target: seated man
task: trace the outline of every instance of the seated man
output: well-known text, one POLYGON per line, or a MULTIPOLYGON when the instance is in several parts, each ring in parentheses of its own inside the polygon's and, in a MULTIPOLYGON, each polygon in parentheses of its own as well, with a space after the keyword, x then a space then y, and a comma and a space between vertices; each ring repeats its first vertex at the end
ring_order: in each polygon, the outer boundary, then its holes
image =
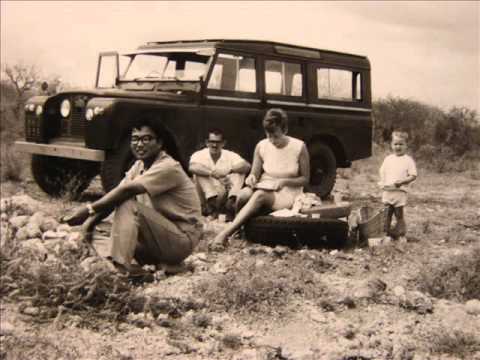
POLYGON ((250 164, 240 156, 234 152, 223 149, 225 142, 223 134, 220 130, 215 129, 209 132, 205 148, 196 152, 191 156, 189 170, 195 177, 200 198, 206 200, 205 209, 205 215, 211 215, 216 218, 220 212, 226 211, 229 218, 233 217, 235 209, 234 208, 237 195, 243 185, 246 174, 250 171, 250 164))
POLYGON ((168 154, 169 135, 160 122, 150 117, 143 117, 134 122, 131 134, 131 151, 137 160, 128 171, 120 184, 95 202, 76 208, 71 215, 67 215, 62 220, 73 226, 80 224, 87 240, 91 240, 94 227, 115 209, 111 233, 111 247, 109 257, 119 271, 127 273, 132 277, 148 275, 139 267, 131 264, 134 258, 140 265, 150 264, 165 267, 167 272, 169 267, 175 269, 191 253, 200 240, 202 233, 200 201, 194 185, 178 162, 168 154))

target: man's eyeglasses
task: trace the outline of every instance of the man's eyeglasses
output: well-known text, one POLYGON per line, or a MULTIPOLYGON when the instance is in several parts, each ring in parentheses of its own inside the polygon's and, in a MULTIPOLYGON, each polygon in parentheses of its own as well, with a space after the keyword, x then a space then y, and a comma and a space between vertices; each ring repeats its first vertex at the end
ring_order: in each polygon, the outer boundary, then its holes
POLYGON ((146 135, 144 136, 132 136, 131 139, 131 143, 136 144, 137 144, 140 142, 144 143, 142 144, 147 144, 156 139, 156 138, 150 135, 146 135))

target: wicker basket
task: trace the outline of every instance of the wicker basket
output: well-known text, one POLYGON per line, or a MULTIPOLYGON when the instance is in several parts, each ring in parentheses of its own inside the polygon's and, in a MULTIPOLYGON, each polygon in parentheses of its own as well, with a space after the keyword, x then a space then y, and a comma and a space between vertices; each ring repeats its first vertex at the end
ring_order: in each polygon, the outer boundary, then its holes
POLYGON ((368 238, 381 237, 385 236, 385 226, 387 215, 387 211, 385 207, 379 210, 375 210, 369 207, 362 207, 360 210, 360 218, 358 227, 359 233, 359 239, 362 244, 368 242, 368 238))

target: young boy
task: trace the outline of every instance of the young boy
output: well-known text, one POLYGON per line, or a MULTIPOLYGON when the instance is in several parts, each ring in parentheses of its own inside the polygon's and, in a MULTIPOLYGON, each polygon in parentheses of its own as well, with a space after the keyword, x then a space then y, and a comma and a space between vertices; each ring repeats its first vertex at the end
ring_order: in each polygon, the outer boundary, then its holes
POLYGON ((417 178, 417 172, 415 162, 410 156, 406 154, 408 136, 407 132, 397 131, 392 132, 392 140, 391 145, 393 152, 385 158, 380 168, 380 180, 379 184, 383 191, 382 196, 382 201, 387 208, 387 217, 385 227, 385 231, 388 236, 399 240, 399 242, 406 242, 406 223, 404 217, 404 210, 407 200, 408 185, 417 178), (392 215, 395 214, 396 222, 396 227, 395 232, 391 230, 392 215))

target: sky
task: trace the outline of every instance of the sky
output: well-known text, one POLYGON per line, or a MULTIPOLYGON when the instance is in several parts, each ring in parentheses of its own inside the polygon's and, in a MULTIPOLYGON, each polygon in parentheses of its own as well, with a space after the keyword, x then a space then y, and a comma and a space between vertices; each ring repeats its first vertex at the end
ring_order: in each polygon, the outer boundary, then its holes
POLYGON ((128 51, 148 41, 158 41, 217 38, 269 40, 369 56, 372 69, 372 91, 374 99, 390 96, 406 98, 423 102, 447 110, 454 106, 464 106, 480 111, 480 2, 444 1, 395 1, 357 1, 353 2, 293 1, 149 1, 145 2, 113 1, 15 1, 1 0, 1 65, 23 63, 37 66, 44 75, 58 75, 67 83, 82 86, 93 86, 98 52, 111 50, 128 51))

